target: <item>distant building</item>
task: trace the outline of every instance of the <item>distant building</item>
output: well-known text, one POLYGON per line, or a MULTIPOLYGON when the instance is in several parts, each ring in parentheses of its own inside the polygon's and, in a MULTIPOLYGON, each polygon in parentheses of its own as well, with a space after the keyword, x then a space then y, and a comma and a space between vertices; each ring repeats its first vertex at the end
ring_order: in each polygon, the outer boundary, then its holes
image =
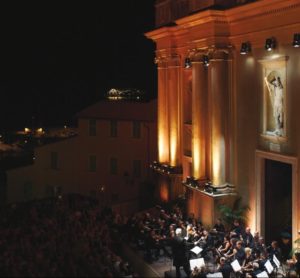
POLYGON ((126 203, 136 205, 141 189, 141 184, 149 178, 149 164, 156 158, 156 133, 156 101, 144 102, 122 101, 101 101, 85 109, 77 114, 78 122, 78 135, 58 142, 45 145, 36 148, 34 153, 35 161, 33 165, 7 171, 7 202, 15 202, 50 196, 57 196, 67 193, 79 193, 86 194, 96 197, 109 204, 117 204, 126 203))

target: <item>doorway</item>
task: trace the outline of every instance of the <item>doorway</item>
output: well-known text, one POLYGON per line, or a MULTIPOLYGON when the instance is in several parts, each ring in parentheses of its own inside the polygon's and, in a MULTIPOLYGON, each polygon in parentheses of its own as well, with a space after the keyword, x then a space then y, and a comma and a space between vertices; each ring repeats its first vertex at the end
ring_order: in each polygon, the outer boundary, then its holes
POLYGON ((292 165, 290 164, 279 161, 269 159, 265 159, 265 199, 264 197, 265 205, 265 239, 268 246, 272 240, 276 240, 280 243, 281 236, 283 233, 292 235, 292 165))

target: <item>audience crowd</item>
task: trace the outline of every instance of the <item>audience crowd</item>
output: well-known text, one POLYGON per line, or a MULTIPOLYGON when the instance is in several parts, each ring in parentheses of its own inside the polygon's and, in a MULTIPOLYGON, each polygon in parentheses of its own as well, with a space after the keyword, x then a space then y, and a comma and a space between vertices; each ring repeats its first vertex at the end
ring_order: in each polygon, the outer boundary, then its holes
POLYGON ((120 239, 116 229, 120 226, 117 219, 110 209, 100 206, 95 200, 78 195, 69 195, 59 199, 46 199, 1 207, 0 216, 0 277, 137 277, 130 265, 123 260, 115 251, 120 249, 120 239))
POLYGON ((284 236, 280 242, 274 241, 267 245, 257 231, 253 235, 249 227, 244 227, 239 220, 235 220, 229 229, 225 227, 220 218, 214 226, 208 230, 203 226, 201 221, 192 216, 186 216, 182 210, 176 205, 170 209, 157 206, 146 211, 137 213, 128 218, 115 214, 110 208, 101 206, 96 200, 76 194, 60 197, 33 201, 5 206, 0 209, 0 277, 138 277, 130 265, 120 257, 121 244, 130 242, 145 252, 145 259, 151 262, 162 257, 169 257, 176 269, 176 276, 180 278, 183 269, 188 277, 208 277, 213 273, 222 273, 223 277, 256 277, 268 270, 265 263, 270 262, 273 269, 269 276, 276 277, 281 270, 281 276, 292 277, 299 277, 300 269, 300 257, 291 256, 291 242, 289 236, 284 236), (190 261, 203 258, 201 265, 191 268, 190 261), (276 259, 287 268, 277 268, 276 259), (232 262, 238 262, 239 270, 234 270, 232 262), (200 247, 197 252, 194 247, 200 247))

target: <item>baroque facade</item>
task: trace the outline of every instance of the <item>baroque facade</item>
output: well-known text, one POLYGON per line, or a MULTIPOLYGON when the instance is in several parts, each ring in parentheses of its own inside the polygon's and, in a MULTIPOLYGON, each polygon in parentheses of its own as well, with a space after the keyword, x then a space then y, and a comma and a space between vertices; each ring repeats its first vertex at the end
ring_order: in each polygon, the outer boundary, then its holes
POLYGON ((268 238, 271 231, 283 229, 282 221, 289 219, 285 225, 290 226, 292 235, 295 240, 300 230, 300 182, 298 172, 298 161, 300 150, 299 108, 300 49, 297 41, 300 31, 300 2, 295 0, 254 1, 193 1, 205 6, 195 8, 190 1, 156 1, 156 29, 147 33, 147 37, 156 43, 156 59, 158 74, 158 160, 155 165, 158 170, 158 180, 157 195, 164 202, 184 193, 188 200, 188 211, 201 218, 205 224, 212 225, 218 215, 218 204, 231 202, 235 194, 242 196, 244 204, 249 205, 248 225, 254 230, 259 231, 268 238), (172 13, 172 9, 167 12, 167 6, 181 2, 182 6, 181 14, 172 13), (159 164, 183 170, 175 173, 167 173, 160 171, 159 164))

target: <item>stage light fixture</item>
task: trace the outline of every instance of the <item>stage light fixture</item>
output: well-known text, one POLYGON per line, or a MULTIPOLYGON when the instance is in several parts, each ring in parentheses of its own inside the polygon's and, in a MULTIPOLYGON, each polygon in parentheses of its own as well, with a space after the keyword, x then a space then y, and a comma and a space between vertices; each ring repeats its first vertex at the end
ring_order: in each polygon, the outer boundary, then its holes
POLYGON ((240 54, 245 55, 249 53, 250 51, 251 53, 251 44, 248 42, 243 42, 241 45, 240 54))
POLYGON ((300 48, 300 33, 295 33, 294 36, 293 42, 293 46, 298 48, 299 46, 300 48))
POLYGON ((276 46, 276 42, 274 38, 267 38, 265 44, 265 49, 268 51, 272 51, 272 48, 273 50, 276 46))
POLYGON ((192 64, 190 58, 186 57, 188 58, 185 58, 185 68, 191 68, 192 64))
POLYGON ((204 66, 208 67, 209 65, 209 57, 206 55, 204 55, 203 58, 203 62, 204 66))

